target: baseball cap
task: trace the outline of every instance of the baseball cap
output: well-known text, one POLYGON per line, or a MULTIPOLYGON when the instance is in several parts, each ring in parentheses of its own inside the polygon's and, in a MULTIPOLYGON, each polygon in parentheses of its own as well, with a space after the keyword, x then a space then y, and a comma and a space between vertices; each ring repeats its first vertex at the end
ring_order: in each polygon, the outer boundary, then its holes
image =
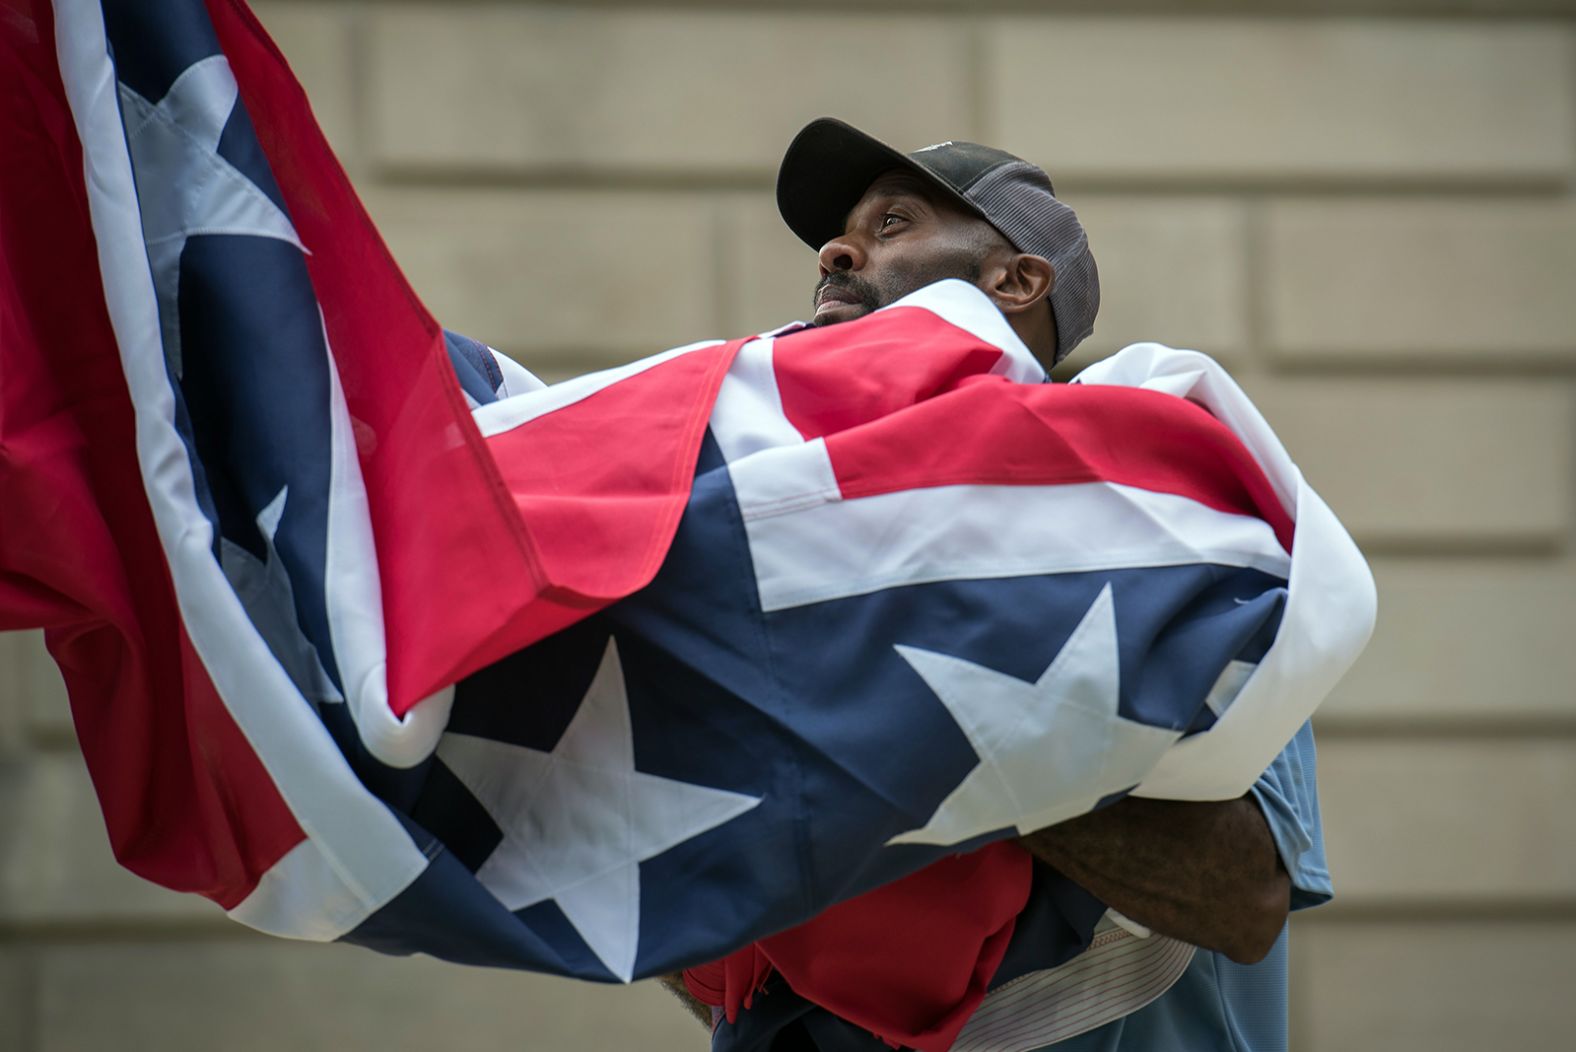
POLYGON ((1073 209, 1055 197, 1051 180, 1042 169, 1007 152, 970 142, 946 141, 905 154, 836 118, 822 117, 807 124, 790 143, 779 169, 776 191, 779 210, 788 227, 815 250, 843 232, 846 217, 877 176, 894 169, 911 172, 936 189, 941 196, 988 221, 1020 251, 1041 256, 1050 261, 1057 274, 1049 298, 1059 338, 1055 358, 1059 362, 1092 331, 1099 303, 1098 271, 1085 232, 1073 209))

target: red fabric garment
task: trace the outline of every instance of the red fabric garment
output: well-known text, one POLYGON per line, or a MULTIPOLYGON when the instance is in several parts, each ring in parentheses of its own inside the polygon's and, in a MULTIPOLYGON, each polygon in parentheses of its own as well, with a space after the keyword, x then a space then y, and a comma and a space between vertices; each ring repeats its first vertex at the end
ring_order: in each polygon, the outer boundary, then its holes
POLYGON ((910 1047, 925 1052, 946 1052, 983 998, 1010 942, 1017 915, 1027 902, 1031 879, 1031 857, 1015 842, 1000 841, 965 855, 951 856, 909 876, 829 908, 810 921, 744 947, 724 959, 684 971, 686 988, 703 1003, 722 1007, 730 1023, 751 1006, 753 995, 776 970, 798 994, 852 1023, 868 1029, 894 1047, 910 1047))
POLYGON ((763 988, 775 970, 759 943, 751 943, 727 957, 685 970, 683 976, 686 987, 697 1000, 714 1007, 722 1007, 729 1022, 736 1021, 741 1008, 747 1010, 752 1007, 754 994, 763 988))

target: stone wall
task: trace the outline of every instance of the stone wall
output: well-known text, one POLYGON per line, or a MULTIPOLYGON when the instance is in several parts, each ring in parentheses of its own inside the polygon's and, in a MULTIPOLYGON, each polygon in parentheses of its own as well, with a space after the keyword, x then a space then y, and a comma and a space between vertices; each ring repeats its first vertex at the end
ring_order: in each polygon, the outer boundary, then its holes
MULTIPOLYGON (((1199 348, 1232 366, 1374 561, 1382 601, 1374 646, 1319 716, 1322 802, 1338 901, 1293 922, 1292 1035, 1295 1049, 1554 1047, 1576 1026, 1568 961, 1576 947, 1576 501, 1576 2, 1418 0, 1172 4, 850 0, 545 4, 275 2, 260 7, 402 266, 437 317, 557 378, 701 337, 754 331, 806 313, 815 262, 777 220, 769 192, 776 160, 794 129, 820 113, 838 114, 907 149, 948 137, 993 142, 1044 164, 1089 225, 1107 303, 1079 365, 1140 338, 1199 348)), ((626 991, 271 941, 227 923, 214 907, 143 884, 113 866, 56 675, 33 635, 0 638, 0 1050, 470 1048, 478 1049, 703 1048, 702 1030, 648 983, 626 991)))

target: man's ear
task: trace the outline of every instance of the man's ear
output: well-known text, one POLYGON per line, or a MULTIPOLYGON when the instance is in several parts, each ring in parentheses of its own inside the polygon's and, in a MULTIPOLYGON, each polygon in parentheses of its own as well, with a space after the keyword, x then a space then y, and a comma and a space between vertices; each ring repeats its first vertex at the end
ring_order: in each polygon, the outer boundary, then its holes
POLYGON ((1013 314, 1026 310, 1045 299, 1054 287, 1056 275, 1053 265, 1045 258, 1034 254, 1018 253, 1009 258, 991 292, 998 307, 1004 314, 1013 314))

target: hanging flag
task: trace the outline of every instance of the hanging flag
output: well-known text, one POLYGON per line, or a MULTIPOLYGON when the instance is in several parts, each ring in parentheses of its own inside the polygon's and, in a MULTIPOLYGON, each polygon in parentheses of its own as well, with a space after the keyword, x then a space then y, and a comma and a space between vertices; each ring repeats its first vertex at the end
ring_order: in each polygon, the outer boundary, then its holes
MULTIPOLYGON (((281 57, 240 2, 0 1, 0 508, 0 628, 42 627, 61 669, 117 858, 149 880, 208 896, 244 924, 281 935, 622 982, 712 960, 784 929, 772 964, 856 952, 896 1007, 860 1024, 925 1049, 948 1047, 995 974, 1013 928, 1037 905, 1026 858, 1005 840, 1133 793, 1217 800, 1244 793, 1355 658, 1373 625, 1373 587, 1359 554, 1239 390, 1204 356, 1139 344, 1068 385, 1052 385, 985 296, 962 282, 941 282, 857 323, 690 345, 600 374, 504 397, 491 355, 434 324, 400 276, 319 132, 281 57), (932 1004, 895 949, 854 945, 845 926, 814 921, 896 881, 922 890, 952 934, 934 952, 965 989, 932 1004)), ((1098 908, 1045 943, 1046 967, 1086 947, 1098 908)))

